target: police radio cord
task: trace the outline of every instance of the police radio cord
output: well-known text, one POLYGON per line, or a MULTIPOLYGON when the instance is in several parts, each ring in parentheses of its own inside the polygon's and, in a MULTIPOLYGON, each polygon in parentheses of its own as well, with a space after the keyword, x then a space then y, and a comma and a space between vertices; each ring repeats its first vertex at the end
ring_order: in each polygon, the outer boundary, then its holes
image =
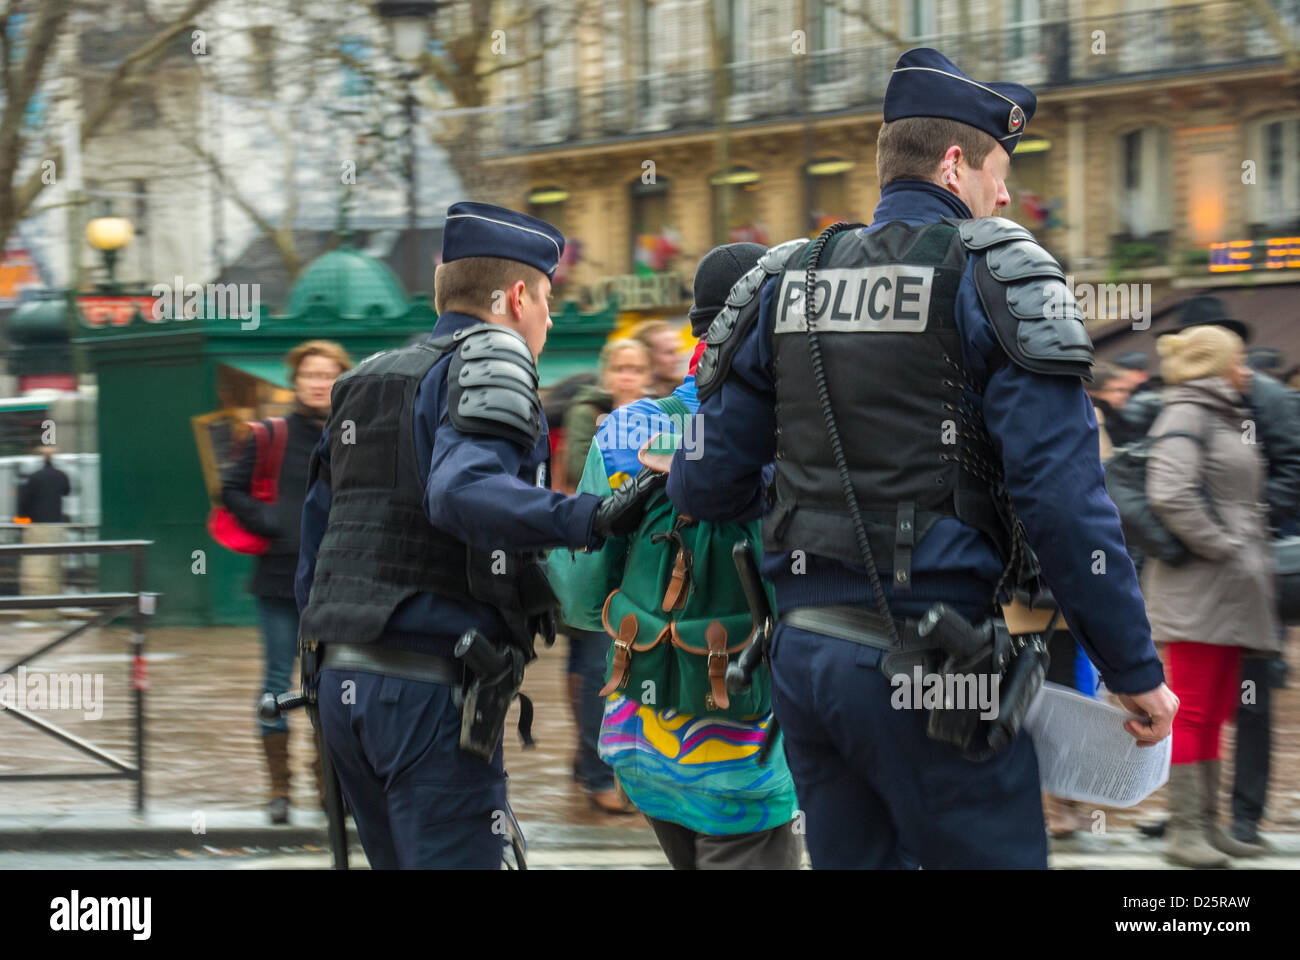
POLYGON ((806 267, 804 298, 810 360, 821 409, 826 423, 828 440, 836 465, 843 493, 878 610, 885 622, 889 637, 895 646, 901 643, 891 611, 886 600, 848 468, 832 406, 820 348, 814 328, 814 298, 817 268, 824 248, 831 237, 845 230, 863 227, 861 223, 851 224, 838 220, 823 230, 813 242, 806 267))

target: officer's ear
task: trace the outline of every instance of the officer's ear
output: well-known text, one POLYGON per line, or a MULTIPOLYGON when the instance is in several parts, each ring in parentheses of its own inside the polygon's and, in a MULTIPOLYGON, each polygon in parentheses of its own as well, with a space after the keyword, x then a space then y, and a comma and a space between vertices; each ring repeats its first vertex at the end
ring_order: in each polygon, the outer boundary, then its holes
POLYGON ((517 322, 523 320, 524 304, 524 298, 527 292, 527 284, 522 280, 517 280, 507 289, 506 303, 511 319, 517 322))
POLYGON ((940 165, 940 181, 943 186, 956 187, 957 183, 956 169, 964 158, 963 152, 960 146, 953 144, 946 150, 940 165))

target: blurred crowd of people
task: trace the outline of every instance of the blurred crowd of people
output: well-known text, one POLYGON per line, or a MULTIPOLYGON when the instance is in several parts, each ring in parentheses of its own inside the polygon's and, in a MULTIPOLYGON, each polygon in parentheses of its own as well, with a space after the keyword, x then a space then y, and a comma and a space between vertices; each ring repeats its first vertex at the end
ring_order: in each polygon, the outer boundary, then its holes
POLYGON ((1231 857, 1260 855, 1268 848, 1257 829, 1265 809, 1271 754, 1270 689, 1285 684, 1284 626, 1278 622, 1272 540, 1295 534, 1300 522, 1300 395, 1292 387, 1296 371, 1281 372, 1281 355, 1271 348, 1246 349, 1251 330, 1213 296, 1197 296, 1184 304, 1177 332, 1158 338, 1159 373, 1148 371, 1146 353, 1135 351, 1098 365, 1090 391, 1097 410, 1103 463, 1128 444, 1147 443, 1146 496, 1158 520, 1186 547, 1190 557, 1180 562, 1135 554, 1154 640, 1163 646, 1171 687, 1182 703, 1175 719, 1169 794, 1168 857, 1176 863, 1198 867, 1226 867, 1231 857), (1223 725, 1236 720, 1236 741, 1230 824, 1225 831, 1220 821, 1220 743, 1223 725))

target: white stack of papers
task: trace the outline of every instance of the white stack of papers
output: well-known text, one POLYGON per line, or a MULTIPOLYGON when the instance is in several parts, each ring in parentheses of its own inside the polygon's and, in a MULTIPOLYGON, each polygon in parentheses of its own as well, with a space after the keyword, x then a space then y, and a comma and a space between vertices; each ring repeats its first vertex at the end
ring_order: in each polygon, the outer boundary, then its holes
POLYGON ((1153 746, 1140 748, 1122 724, 1133 716, 1125 710, 1056 684, 1045 683, 1025 716, 1024 729, 1032 737, 1038 760, 1042 790, 1056 797, 1113 807, 1130 807, 1142 801, 1168 781, 1172 743, 1172 736, 1153 746))

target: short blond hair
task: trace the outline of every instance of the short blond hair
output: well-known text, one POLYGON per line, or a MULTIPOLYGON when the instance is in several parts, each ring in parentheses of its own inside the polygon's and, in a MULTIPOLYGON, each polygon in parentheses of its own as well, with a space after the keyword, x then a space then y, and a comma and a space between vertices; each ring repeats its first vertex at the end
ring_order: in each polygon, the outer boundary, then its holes
POLYGON ((336 362, 344 372, 352 368, 353 362, 344 347, 337 342, 325 340, 311 340, 298 345, 286 355, 285 362, 290 374, 290 382, 296 379, 300 365, 308 358, 314 356, 323 356, 336 362))
POLYGON ((1000 144, 990 134, 967 124, 945 118, 929 117, 906 117, 881 125, 877 142, 877 161, 878 183, 882 187, 897 179, 910 179, 934 181, 947 150, 953 145, 960 146, 964 160, 975 170, 982 170, 989 154, 1000 144))
POLYGON ((652 364, 652 357, 650 348, 638 339, 628 338, 619 338, 608 341, 603 345, 598 358, 598 376, 603 376, 610 363, 617 354, 629 349, 639 352, 646 362, 648 369, 652 364))
POLYGON ((515 260, 490 257, 468 257, 440 264, 436 269, 434 280, 434 302, 436 313, 441 314, 448 311, 463 312, 475 315, 492 309, 495 292, 507 290, 521 280, 531 296, 538 297, 540 281, 546 274, 536 268, 515 260))

